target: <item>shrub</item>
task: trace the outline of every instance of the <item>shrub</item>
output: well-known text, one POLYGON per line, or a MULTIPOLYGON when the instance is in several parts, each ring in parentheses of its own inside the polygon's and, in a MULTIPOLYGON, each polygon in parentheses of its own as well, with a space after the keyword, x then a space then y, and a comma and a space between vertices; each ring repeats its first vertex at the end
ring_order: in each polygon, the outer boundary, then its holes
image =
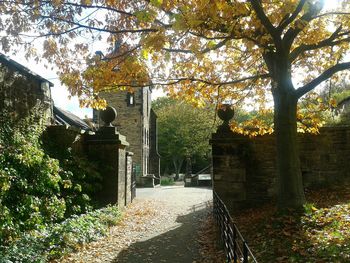
POLYGON ((74 251, 80 246, 86 243, 94 241, 106 235, 107 235, 109 227, 116 224, 120 218, 120 213, 117 207, 113 206, 108 207, 83 214, 79 216, 73 216, 63 222, 44 227, 40 229, 29 231, 21 234, 21 236, 9 245, 0 247, 0 263, 5 262, 9 263, 16 262, 28 263, 37 262, 37 263, 44 262, 60 257, 66 253, 74 251))
POLYGON ((161 185, 165 186, 170 185, 174 185, 174 179, 169 177, 162 177, 161 180, 161 185))
POLYGON ((54 155, 54 151, 43 150, 40 139, 45 126, 40 122, 40 118, 34 114, 25 119, 17 120, 11 118, 11 114, 2 111, 0 115, 0 233, 0 244, 7 245, 23 231, 34 230, 40 230, 50 224, 59 222, 74 214, 84 213, 91 210, 92 206, 91 197, 99 185, 100 176, 95 166, 82 157, 74 156, 69 149, 65 149, 63 154, 54 156, 59 159, 54 159, 49 155, 54 155))
MULTIPOLYGON (((63 219, 66 207, 65 201, 60 193, 60 184, 61 178, 59 174, 60 169, 58 161, 51 158, 41 150, 37 141, 35 141, 35 136, 34 132, 25 137, 23 133, 18 129, 14 129, 5 123, 1 128, 0 133, 0 145, 1 149, 0 162, 0 238, 3 242, 7 240, 9 241, 16 236, 18 232, 35 228, 51 222, 56 222, 63 219)), ((40 132, 39 128, 36 132, 40 132)))
POLYGON ((43 146, 46 152, 52 157, 57 159, 61 168, 60 173, 62 180, 60 184, 62 195, 65 199, 66 203, 66 208, 65 217, 68 217, 74 214, 84 213, 92 209, 93 200, 91 199, 97 191, 101 189, 101 183, 102 179, 101 175, 98 171, 98 167, 96 163, 87 160, 84 156, 74 153, 71 148, 60 145, 58 145, 54 140, 46 139, 43 146))

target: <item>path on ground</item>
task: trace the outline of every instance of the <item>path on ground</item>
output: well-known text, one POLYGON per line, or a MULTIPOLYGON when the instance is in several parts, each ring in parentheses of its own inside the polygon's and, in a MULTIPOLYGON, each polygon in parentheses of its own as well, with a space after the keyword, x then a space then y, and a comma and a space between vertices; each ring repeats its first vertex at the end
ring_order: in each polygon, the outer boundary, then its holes
POLYGON ((102 262, 121 263, 126 262, 130 263, 153 262, 179 262, 184 263, 203 262, 200 258, 198 235, 201 220, 205 219, 210 213, 210 205, 212 198, 212 190, 208 188, 195 188, 179 186, 168 186, 170 187, 144 188, 137 189, 137 196, 133 203, 127 208, 121 221, 117 226, 111 228, 109 236, 103 239, 89 244, 82 248, 76 253, 66 257, 60 262, 102 262))

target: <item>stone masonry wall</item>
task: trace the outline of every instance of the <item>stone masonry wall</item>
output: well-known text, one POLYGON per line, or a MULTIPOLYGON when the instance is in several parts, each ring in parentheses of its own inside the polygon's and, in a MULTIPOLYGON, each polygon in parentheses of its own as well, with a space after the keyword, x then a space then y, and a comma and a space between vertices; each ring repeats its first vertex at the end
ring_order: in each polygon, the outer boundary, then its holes
MULTIPOLYGON (((213 159, 213 182, 215 191, 219 192, 222 199, 230 207, 232 211, 240 207, 247 207, 255 206, 270 200, 274 200, 276 193, 276 154, 275 139, 273 135, 269 135, 252 138, 232 133, 222 134, 218 133, 214 134, 212 139, 213 159)), ((341 182, 345 180, 350 180, 350 127, 331 127, 327 128, 322 128, 319 135, 303 134, 299 134, 299 145, 301 165, 304 187, 310 187, 337 182, 341 182)))
POLYGON ((131 185, 132 187, 131 179, 132 181, 133 163, 133 158, 132 160, 133 154, 134 153, 128 152, 126 154, 126 181, 125 185, 126 189, 125 192, 126 196, 126 200, 125 205, 130 204, 132 200, 131 185))
POLYGON ((157 117, 154 111, 152 110, 151 109, 150 118, 150 135, 149 152, 150 156, 149 157, 149 169, 150 173, 155 175, 157 177, 161 176, 160 175, 160 156, 158 152, 158 138, 157 121, 157 117))
POLYGON ((150 92, 148 88, 139 88, 134 91, 134 105, 128 105, 127 92, 125 91, 120 91, 112 93, 105 93, 101 95, 107 102, 109 106, 114 107, 117 111, 117 117, 113 124, 118 130, 122 134, 126 135, 130 145, 129 150, 134 153, 133 159, 136 169, 137 176, 146 175, 148 172, 147 161, 146 157, 149 149, 147 142, 150 140, 146 140, 146 135, 149 134, 149 111, 147 103, 148 101, 150 104, 150 92))
MULTIPOLYGON (((46 131, 45 136, 45 140, 55 142, 58 147, 66 148, 71 147, 75 153, 99 164, 99 170, 102 176, 102 189, 93 198, 102 206, 109 204, 118 204, 119 208, 128 204, 132 201, 131 194, 131 185, 132 153, 127 156, 126 151, 127 143, 124 136, 108 132, 107 134, 103 131, 95 133, 97 134, 82 133, 80 130, 63 126, 49 126, 46 131)), ((109 127, 113 132, 113 127, 109 127)))
POLYGON ((48 83, 40 81, 28 75, 24 75, 17 71, 15 67, 1 63, 0 64, 0 110, 3 114, 5 110, 9 113, 16 119, 20 119, 30 117, 32 121, 40 123, 39 122, 43 121, 43 124, 47 124, 51 122, 52 112, 52 105, 50 88, 48 83))

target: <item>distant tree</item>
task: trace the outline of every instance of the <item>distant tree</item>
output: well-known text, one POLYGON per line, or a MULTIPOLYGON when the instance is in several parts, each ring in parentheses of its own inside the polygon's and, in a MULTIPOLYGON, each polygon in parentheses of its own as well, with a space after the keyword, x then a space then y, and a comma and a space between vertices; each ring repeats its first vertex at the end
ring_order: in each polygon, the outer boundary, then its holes
POLYGON ((163 171, 172 166, 178 180, 179 174, 186 158, 188 157, 197 159, 197 162, 203 163, 208 162, 208 156, 210 152, 209 138, 215 129, 214 116, 215 116, 213 108, 196 108, 185 102, 163 97, 153 102, 152 106, 158 117, 158 138, 159 152, 161 156, 161 164, 163 171))

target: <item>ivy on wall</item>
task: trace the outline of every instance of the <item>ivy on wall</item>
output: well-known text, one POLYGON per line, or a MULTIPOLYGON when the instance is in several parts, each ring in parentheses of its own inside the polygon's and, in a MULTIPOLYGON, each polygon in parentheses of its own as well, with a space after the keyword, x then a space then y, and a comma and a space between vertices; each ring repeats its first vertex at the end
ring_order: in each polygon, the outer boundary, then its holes
POLYGON ((41 228, 49 224, 59 222, 72 215, 87 212, 93 208, 91 198, 96 188, 93 186, 98 185, 100 176, 96 168, 83 157, 76 156, 67 148, 59 155, 48 147, 42 147, 41 136, 45 128, 41 117, 42 113, 41 108, 34 108, 29 116, 21 119, 14 118, 11 112, 3 111, 0 115, 0 238, 0 245, 11 243, 21 232, 41 228))

